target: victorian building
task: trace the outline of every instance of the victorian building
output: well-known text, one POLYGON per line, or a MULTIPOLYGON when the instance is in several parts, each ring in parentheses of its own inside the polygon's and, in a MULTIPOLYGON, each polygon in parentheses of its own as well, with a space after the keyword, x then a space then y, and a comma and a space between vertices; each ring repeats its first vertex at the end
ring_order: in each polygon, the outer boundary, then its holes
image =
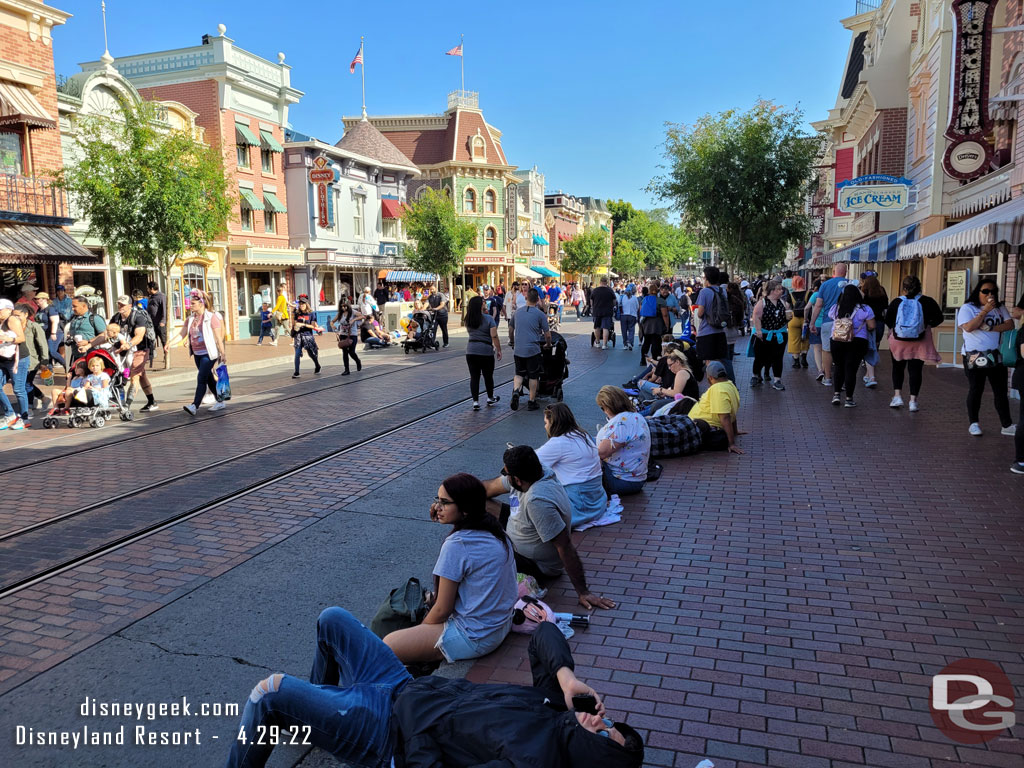
POLYGON ((545 216, 544 221, 550 246, 549 255, 551 265, 540 270, 542 274, 551 273, 550 277, 561 274, 559 263, 564 254, 563 243, 573 238, 581 231, 586 219, 586 208, 581 199, 560 191, 545 194, 545 216))
POLYGON ((52 44, 53 27, 64 24, 70 15, 35 0, 0 0, 0 297, 17 300, 22 284, 29 283, 52 294, 57 284, 65 284, 73 292, 75 267, 95 268, 102 258, 79 245, 64 228, 74 223, 64 192, 54 187, 47 175, 63 167, 52 44))
POLYGON ((303 272, 296 272, 297 289, 310 295, 314 308, 325 314, 335 315, 342 296, 352 298, 401 267, 405 240, 402 218, 407 199, 409 182, 421 175, 415 165, 366 120, 359 120, 347 128, 342 139, 335 145, 290 133, 285 144, 285 173, 289 204, 289 232, 292 246, 304 250, 306 266, 303 272))
MULTIPOLYGON (((211 292, 218 308, 227 316, 229 334, 235 338, 248 335, 252 327, 256 295, 274 295, 277 285, 287 285, 290 297, 295 295, 295 271, 305 272, 304 254, 290 245, 282 152, 289 107, 298 102, 303 93, 290 86, 290 69, 280 52, 275 63, 235 46, 222 23, 216 35, 203 35, 199 46, 114 58, 112 66, 135 86, 143 99, 178 103, 195 113, 195 124, 204 130, 207 143, 221 150, 232 193, 238 198, 236 214, 226 223, 225 234, 202 254, 183 254, 178 261, 167 289, 171 321, 181 322, 188 291, 194 287, 211 292)), ((98 61, 81 65, 86 73, 106 67, 106 62, 98 61)))
POLYGON ((548 267, 549 242, 546 237, 547 232, 544 223, 544 197, 545 177, 535 165, 529 170, 518 170, 516 174, 524 180, 519 184, 520 220, 518 252, 515 256, 515 273, 517 277, 540 278, 542 274, 536 271, 537 267, 548 267))
MULTIPOLYGON (((451 197, 460 218, 473 222, 478 230, 476 246, 465 256, 466 283, 475 287, 483 283, 509 282, 514 270, 514 245, 518 237, 519 216, 517 212, 518 184, 522 181, 506 158, 501 144, 502 132, 486 122, 476 92, 457 91, 449 94, 447 110, 440 115, 384 116, 367 118, 371 124, 420 169, 421 177, 409 183, 409 193, 414 199, 427 188, 442 190, 451 197)), ((363 118, 343 118, 347 132, 363 118)))
POLYGON ((608 248, 604 263, 596 268, 593 275, 597 277, 611 274, 610 268, 613 249, 613 220, 605 201, 599 198, 586 196, 579 199, 584 205, 585 210, 584 231, 602 230, 608 239, 608 248))

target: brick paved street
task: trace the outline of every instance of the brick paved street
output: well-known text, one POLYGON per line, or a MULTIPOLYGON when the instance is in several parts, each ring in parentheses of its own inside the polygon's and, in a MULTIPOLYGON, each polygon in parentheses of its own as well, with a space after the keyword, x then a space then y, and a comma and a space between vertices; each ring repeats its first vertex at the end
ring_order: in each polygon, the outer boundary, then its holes
MULTIPOLYGON (((616 600, 619 608, 599 614, 571 640, 580 677, 595 684, 613 715, 624 716, 647 736, 647 765, 690 768, 707 755, 717 768, 977 765, 1016 768, 1024 764, 1021 731, 978 747, 958 746, 935 729, 926 707, 930 674, 967 655, 998 663, 1022 692, 1024 634, 1024 484, 1008 472, 1013 440, 998 435, 990 402, 983 409, 984 438, 967 436, 962 372, 928 369, 920 413, 891 412, 886 389, 858 393, 859 409, 836 409, 808 371, 785 371, 786 392, 750 391, 741 383, 742 456, 707 454, 667 461, 662 479, 626 502, 623 523, 575 536, 592 588, 616 600)), ((438 480, 458 469, 493 476, 504 441, 543 442, 540 414, 513 412, 503 407, 473 413, 465 403, 370 443, 352 455, 321 462, 0 601, 0 733, 27 718, 37 727, 80 726, 74 711, 84 695, 158 701, 184 695, 239 702, 267 670, 306 674, 316 610, 342 602, 366 621, 392 582, 431 566, 441 532, 411 500, 433 494, 438 480)), ((600 419, 592 398, 601 384, 622 382, 636 358, 621 351, 588 350, 585 337, 570 336, 572 366, 566 397, 584 427, 600 419)), ((203 726, 222 740, 193 751, 114 751, 102 753, 103 765, 219 765, 236 722, 223 718, 203 726)), ((477 662, 467 673, 472 680, 529 682, 524 637, 510 636, 499 651, 477 662)), ((327 766, 318 753, 276 750, 273 765, 327 766)), ((56 751, 14 751, 18 766, 51 765, 56 751)), ((565 579, 548 596, 555 608, 573 609, 575 596, 565 579)), ((362 395, 343 387, 333 410, 362 395)), ((749 361, 737 357, 738 379, 749 379, 749 361)), ((445 373, 451 381, 463 377, 461 363, 445 373)), ((217 489, 195 485, 199 497, 217 489)))

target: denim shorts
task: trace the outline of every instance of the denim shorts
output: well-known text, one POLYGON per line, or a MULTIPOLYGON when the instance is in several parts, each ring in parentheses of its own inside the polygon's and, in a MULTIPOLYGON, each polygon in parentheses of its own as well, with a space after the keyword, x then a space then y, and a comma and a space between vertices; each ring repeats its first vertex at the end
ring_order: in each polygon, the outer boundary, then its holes
POLYGON ((443 631, 435 646, 442 654, 448 663, 453 663, 460 660, 473 659, 480 657, 489 653, 499 646, 511 627, 511 616, 506 628, 502 631, 495 632, 487 637, 477 640, 471 640, 455 620, 453 616, 446 620, 443 631))
POLYGON ((834 323, 831 321, 824 321, 821 327, 820 335, 821 339, 821 343, 823 351, 831 351, 831 335, 834 323))

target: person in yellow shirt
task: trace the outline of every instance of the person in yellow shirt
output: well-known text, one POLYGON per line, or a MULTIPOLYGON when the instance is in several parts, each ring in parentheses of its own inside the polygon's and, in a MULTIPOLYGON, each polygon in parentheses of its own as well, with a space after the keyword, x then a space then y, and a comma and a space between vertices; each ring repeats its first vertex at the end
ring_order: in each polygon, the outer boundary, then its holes
POLYGON ((710 361, 706 367, 706 375, 710 385, 687 415, 695 422, 704 422, 710 430, 702 429, 704 447, 714 449, 720 435, 715 435, 715 430, 721 430, 728 442, 728 451, 742 455, 743 451, 735 445, 736 436, 746 433, 739 431, 737 417, 740 402, 739 393, 735 386, 729 379, 724 365, 718 361, 710 361))
POLYGON ((277 346, 277 340, 281 334, 281 328, 290 328, 289 319, 289 313, 286 286, 282 284, 278 286, 276 302, 274 306, 272 316, 275 327, 275 333, 272 342, 272 346, 277 346))

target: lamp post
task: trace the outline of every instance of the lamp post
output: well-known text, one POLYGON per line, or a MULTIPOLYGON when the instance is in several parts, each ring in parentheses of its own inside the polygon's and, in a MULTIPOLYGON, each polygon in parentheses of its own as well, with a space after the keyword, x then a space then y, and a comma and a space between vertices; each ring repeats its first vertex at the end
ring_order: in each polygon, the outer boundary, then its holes
POLYGON ((561 246, 558 251, 558 263, 559 283, 563 282, 562 281, 562 276, 561 263, 563 256, 564 258, 565 252, 561 246))

